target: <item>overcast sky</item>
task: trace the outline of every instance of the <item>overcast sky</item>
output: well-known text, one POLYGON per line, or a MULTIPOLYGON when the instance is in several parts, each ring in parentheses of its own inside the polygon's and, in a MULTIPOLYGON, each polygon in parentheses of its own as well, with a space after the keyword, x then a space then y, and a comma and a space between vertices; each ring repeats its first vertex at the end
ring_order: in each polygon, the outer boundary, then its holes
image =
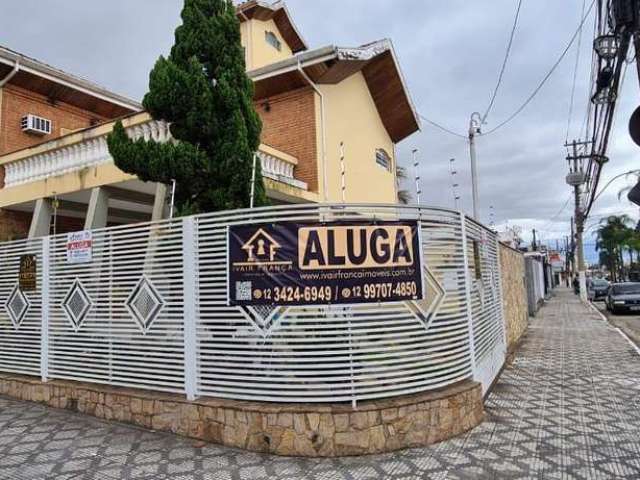
MULTIPOLYGON (((288 5, 299 28, 312 48, 328 45, 355 46, 386 37, 393 40, 413 98, 420 113, 462 134, 467 131, 470 112, 485 110, 499 72, 518 0, 492 0, 478 3, 465 0, 288 0, 288 5)), ((139 100, 146 91, 149 71, 158 56, 168 51, 173 42, 173 30, 178 24, 182 0, 4 0, 0 20, 0 43, 139 100)), ((497 224, 519 225, 527 232, 538 227, 546 240, 561 238, 568 232, 569 207, 550 223, 570 195, 564 180, 567 170, 564 145, 576 51, 575 46, 539 95, 517 119, 494 134, 480 138, 478 148, 482 218, 489 222, 489 205, 494 205, 497 224)), ((579 24, 583 0, 524 0, 521 15, 503 85, 485 130, 489 130, 511 114, 526 99, 559 56, 579 24)), ((471 210, 468 148, 465 140, 446 134, 424 123, 422 131, 400 144, 401 163, 409 165, 410 149, 420 148, 423 203, 453 207, 448 164, 450 158, 456 158, 463 209, 471 210)), ((627 136, 627 120, 640 101, 635 68, 629 68, 610 150, 611 163, 606 167, 603 184, 615 175, 640 166, 636 158, 638 149, 627 136)), ((590 18, 585 27, 576 93, 576 103, 569 138, 577 137, 583 122, 587 101, 593 23, 590 18)), ((637 210, 615 196, 626 183, 622 178, 597 203, 593 218, 610 213, 630 213, 637 219, 637 210)))

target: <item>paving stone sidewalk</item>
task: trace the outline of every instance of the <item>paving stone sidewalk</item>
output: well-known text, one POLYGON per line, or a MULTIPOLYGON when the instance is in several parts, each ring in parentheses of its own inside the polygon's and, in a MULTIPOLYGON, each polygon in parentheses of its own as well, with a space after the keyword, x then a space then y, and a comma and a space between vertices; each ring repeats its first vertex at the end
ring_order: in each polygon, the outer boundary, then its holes
POLYGON ((533 478, 583 479, 640 478, 640 357, 631 344, 596 313, 581 304, 569 291, 561 291, 532 323, 531 328, 512 366, 506 370, 487 403, 487 421, 464 437, 429 447, 379 456, 323 460, 290 459, 249 453, 190 441, 171 436, 103 422, 69 412, 53 410, 32 404, 0 398, 0 480, 174 479, 179 480, 211 479, 366 480, 533 478))

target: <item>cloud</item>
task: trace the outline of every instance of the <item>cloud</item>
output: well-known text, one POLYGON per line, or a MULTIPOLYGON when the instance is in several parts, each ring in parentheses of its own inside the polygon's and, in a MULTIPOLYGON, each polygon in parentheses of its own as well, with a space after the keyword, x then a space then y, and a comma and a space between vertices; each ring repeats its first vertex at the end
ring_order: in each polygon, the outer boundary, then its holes
MULTIPOLYGON (((515 9, 514 1, 469 2, 465 0, 399 0, 392 2, 380 0, 288 0, 288 4, 298 26, 313 48, 329 44, 352 46, 387 37, 392 37, 417 108, 422 114, 464 134, 472 112, 486 108, 500 68, 515 9)), ((160 54, 166 54, 173 42, 173 30, 180 22, 181 0, 112 0, 105 2, 78 0, 25 0, 4 2, 0 23, 3 44, 140 100, 146 91, 149 71, 160 54)), ((567 171, 565 143, 576 48, 572 49, 543 90, 522 114, 498 132, 479 139, 478 150, 482 220, 488 221, 490 205, 494 205, 497 223, 519 224, 527 231, 537 227, 545 230, 542 235, 549 237, 566 235, 571 211, 570 205, 549 225, 549 220, 560 211, 570 192, 564 180, 567 171)), ((525 2, 511 57, 497 101, 484 131, 490 129, 509 116, 530 94, 562 52, 579 22, 582 0, 560 1, 525 2)), ((423 201, 429 204, 452 207, 448 161, 456 157, 463 208, 471 211, 468 148, 466 140, 451 136, 424 123, 423 130, 398 146, 402 165, 410 166, 411 149, 420 148, 423 201)), ((628 138, 626 122, 639 102, 635 68, 629 68, 611 144, 611 159, 603 176, 603 184, 615 175, 638 166, 638 148, 628 138)), ((587 105, 591 53, 592 21, 585 23, 577 81, 574 112, 568 139, 579 138, 587 105)), ((614 193, 626 183, 622 180, 595 206, 594 215, 621 210, 637 215, 637 210, 618 200, 614 193)), ((411 180, 406 187, 413 190, 411 180)))

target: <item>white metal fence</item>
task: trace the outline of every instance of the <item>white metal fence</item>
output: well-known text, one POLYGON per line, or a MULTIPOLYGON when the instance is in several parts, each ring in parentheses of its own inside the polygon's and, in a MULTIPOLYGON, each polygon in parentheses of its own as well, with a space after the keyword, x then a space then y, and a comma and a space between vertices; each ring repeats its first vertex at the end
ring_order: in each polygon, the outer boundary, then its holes
POLYGON ((155 223, 123 226, 93 231, 93 261, 83 264, 69 264, 66 257, 66 235, 0 245, 0 371, 40 376, 44 379, 65 379, 184 393, 190 398, 201 396, 280 402, 338 402, 397 396, 439 388, 473 376, 488 387, 504 362, 505 346, 497 240, 493 233, 456 212, 441 209, 370 205, 297 205, 217 213, 155 223), (431 304, 409 302, 352 306, 276 307, 244 308, 227 305, 227 229, 229 225, 291 221, 308 223, 341 220, 420 220, 426 283, 445 296, 431 304), (38 255, 38 285, 35 292, 17 290, 19 257, 28 253, 38 255))

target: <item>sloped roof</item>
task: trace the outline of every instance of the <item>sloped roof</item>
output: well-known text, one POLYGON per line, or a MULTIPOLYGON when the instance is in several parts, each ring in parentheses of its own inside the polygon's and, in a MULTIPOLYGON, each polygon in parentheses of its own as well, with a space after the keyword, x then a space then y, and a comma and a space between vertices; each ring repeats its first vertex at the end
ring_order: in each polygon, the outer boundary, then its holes
POLYGON ((276 24, 281 34, 293 52, 297 53, 301 51, 307 50, 308 46, 294 23, 286 5, 283 1, 278 1, 274 3, 270 3, 259 0, 251 0, 239 4, 236 8, 238 13, 238 17, 242 23, 246 19, 255 19, 264 21, 273 19, 276 24))
POLYGON ((137 102, 126 97, 115 93, 86 79, 68 73, 38 60, 0 45, 0 81, 12 72, 18 61, 18 70, 11 79, 9 83, 34 91, 50 98, 64 102, 96 113, 106 117, 112 118, 141 110, 142 106, 137 102))
POLYGON ((288 59, 248 72, 249 77, 254 80, 257 99, 264 98, 305 86, 309 83, 298 69, 303 69, 306 75, 318 84, 336 84, 358 72, 362 72, 384 125, 393 141, 397 143, 420 129, 420 122, 397 59, 392 43, 389 39, 385 39, 354 48, 329 46, 300 53, 288 59))

